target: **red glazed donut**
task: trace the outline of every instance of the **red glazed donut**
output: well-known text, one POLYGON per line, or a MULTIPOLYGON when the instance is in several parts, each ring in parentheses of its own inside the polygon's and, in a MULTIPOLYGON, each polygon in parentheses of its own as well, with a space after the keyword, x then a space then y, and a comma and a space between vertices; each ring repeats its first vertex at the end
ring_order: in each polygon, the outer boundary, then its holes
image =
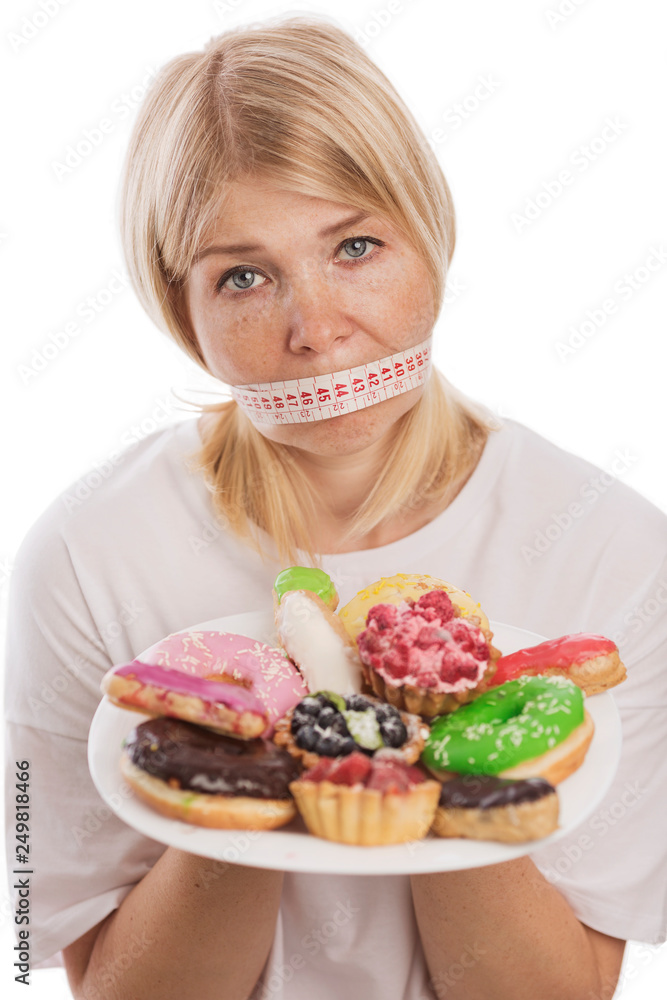
POLYGON ((496 664, 496 671, 484 687, 491 688, 523 675, 548 675, 559 674, 567 677, 579 686, 587 696, 602 692, 622 682, 626 677, 626 669, 620 659, 617 646, 609 639, 597 634, 587 633, 578 633, 543 642, 500 658, 496 664))

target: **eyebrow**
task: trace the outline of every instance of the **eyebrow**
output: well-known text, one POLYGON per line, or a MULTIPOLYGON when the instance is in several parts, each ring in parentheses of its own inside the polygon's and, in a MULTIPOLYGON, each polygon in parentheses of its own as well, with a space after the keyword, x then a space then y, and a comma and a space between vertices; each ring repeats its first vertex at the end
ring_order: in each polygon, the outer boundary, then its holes
MULTIPOLYGON (((214 254, 241 255, 256 252, 262 252, 266 250, 265 245, 250 243, 236 243, 238 244, 219 245, 207 247, 196 254, 193 264, 208 256, 214 254)), ((318 234, 318 238, 326 238, 359 223, 370 217, 371 213, 362 211, 321 229, 318 234)))

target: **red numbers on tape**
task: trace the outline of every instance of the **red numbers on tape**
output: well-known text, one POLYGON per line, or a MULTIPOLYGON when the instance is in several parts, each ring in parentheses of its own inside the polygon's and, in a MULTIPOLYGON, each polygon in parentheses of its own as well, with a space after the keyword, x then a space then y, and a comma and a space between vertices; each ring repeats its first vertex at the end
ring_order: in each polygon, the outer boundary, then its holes
POLYGON ((413 388, 424 383, 430 358, 430 342, 426 341, 409 352, 401 352, 374 362, 345 371, 283 383, 279 382, 240 387, 248 392, 233 391, 233 395, 256 420, 275 423, 304 422, 325 418, 335 414, 351 412, 413 388))

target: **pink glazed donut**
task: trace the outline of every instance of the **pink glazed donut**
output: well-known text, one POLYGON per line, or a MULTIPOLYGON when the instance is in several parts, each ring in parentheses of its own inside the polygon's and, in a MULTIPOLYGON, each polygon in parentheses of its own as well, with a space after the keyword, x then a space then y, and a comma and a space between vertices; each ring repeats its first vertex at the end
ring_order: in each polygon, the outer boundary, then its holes
POLYGON ((297 670, 281 652, 254 639, 226 632, 185 630, 174 633, 150 647, 138 660, 111 668, 102 679, 101 689, 118 707, 136 710, 152 716, 168 716, 199 724, 218 732, 244 739, 272 736, 275 722, 307 694, 308 690, 297 670))

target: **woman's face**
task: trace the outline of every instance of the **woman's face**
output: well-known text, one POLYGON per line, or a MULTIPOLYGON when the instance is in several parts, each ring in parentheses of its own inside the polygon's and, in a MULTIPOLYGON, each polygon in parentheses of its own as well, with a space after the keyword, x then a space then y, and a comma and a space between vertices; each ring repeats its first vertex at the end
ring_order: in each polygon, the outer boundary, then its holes
MULTIPOLYGON (((235 385, 310 377, 359 366, 415 346, 429 336, 435 319, 434 300, 427 269, 419 256, 389 223, 343 204, 279 189, 263 178, 232 183, 217 225, 197 257, 183 292, 189 319, 210 372, 225 383, 235 385)), ((390 432, 393 424, 416 403, 424 388, 419 387, 363 410, 311 423, 258 427, 265 437, 321 455, 352 454, 380 440, 390 432)))

